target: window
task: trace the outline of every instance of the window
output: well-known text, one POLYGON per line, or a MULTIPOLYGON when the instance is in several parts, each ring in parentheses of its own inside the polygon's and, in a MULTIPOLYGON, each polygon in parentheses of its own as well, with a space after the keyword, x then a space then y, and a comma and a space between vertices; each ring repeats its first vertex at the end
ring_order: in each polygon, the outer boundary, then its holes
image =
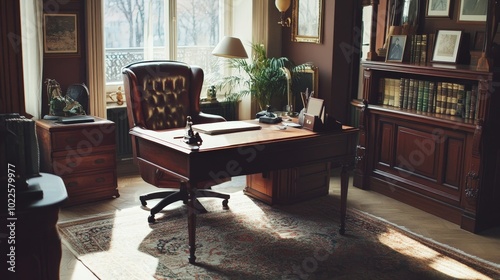
MULTIPOLYGON (((211 52, 222 37, 225 10, 224 0, 104 0, 104 23, 106 76, 107 92, 114 92, 122 82, 121 68, 130 63, 141 60, 156 59, 166 59, 177 60, 200 66, 205 70, 205 82, 203 86, 207 87, 222 75, 222 68, 211 52)), ((203 90, 202 95, 206 95, 206 90, 203 90)))

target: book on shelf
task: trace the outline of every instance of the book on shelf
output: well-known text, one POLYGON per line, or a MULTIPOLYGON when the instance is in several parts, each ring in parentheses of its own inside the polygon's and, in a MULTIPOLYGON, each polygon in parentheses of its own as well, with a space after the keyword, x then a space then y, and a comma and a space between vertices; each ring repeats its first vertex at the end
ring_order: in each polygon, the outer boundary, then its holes
POLYGON ((400 84, 398 92, 396 93, 397 97, 395 99, 395 103, 394 105, 399 108, 403 108, 404 92, 405 84, 405 80, 406 79, 402 78, 400 80, 399 86, 400 84))
POLYGON ((465 91, 465 95, 464 112, 464 118, 468 119, 470 118, 470 114, 471 98, 471 91, 472 90, 468 89, 465 91))
POLYGON ((424 64, 427 62, 427 36, 426 34, 422 34, 421 37, 421 43, 420 58, 419 63, 424 64))
POLYGON ((428 104, 428 108, 427 112, 431 113, 435 113, 435 82, 430 81, 429 84, 429 89, 428 104))
POLYGON ((456 107, 456 115, 461 117, 465 117, 464 114, 464 102, 465 90, 465 86, 461 84, 459 85, 458 86, 457 104, 456 107))
POLYGON ((451 115, 451 107, 453 107, 453 101, 452 103, 453 97, 453 83, 446 83, 446 93, 447 91, 446 98, 446 109, 445 114, 447 115, 451 115))
POLYGON ((402 108, 407 109, 409 108, 408 105, 409 92, 410 84, 410 79, 408 78, 404 78, 405 80, 404 84, 404 88, 403 99, 402 108))
POLYGON ((409 80, 409 85, 408 100, 408 104, 407 109, 413 109, 413 101, 415 85, 415 80, 411 78, 409 80))
POLYGON ((430 81, 424 81, 424 85, 422 99, 422 106, 421 110, 422 112, 426 112, 428 111, 429 97, 430 85, 430 81))
POLYGON ((390 79, 388 78, 384 78, 382 84, 384 85, 383 102, 382 104, 385 105, 389 105, 389 100, 390 94, 389 90, 390 84, 390 79))
POLYGON ((435 113, 440 114, 441 114, 442 110, 442 82, 437 82, 436 93, 436 98, 435 113))
POLYGON ((421 112, 423 107, 423 101, 424 93, 425 83, 423 80, 419 80, 418 83, 417 101, 417 106, 416 108, 417 112, 421 112))
POLYGON ((396 79, 390 79, 390 93, 389 102, 389 106, 396 106, 395 102, 396 96, 396 92, 398 91, 399 87, 399 81, 396 79))
POLYGON ((459 85, 456 83, 452 83, 452 91, 451 104, 450 115, 457 115, 457 107, 458 95, 459 85))

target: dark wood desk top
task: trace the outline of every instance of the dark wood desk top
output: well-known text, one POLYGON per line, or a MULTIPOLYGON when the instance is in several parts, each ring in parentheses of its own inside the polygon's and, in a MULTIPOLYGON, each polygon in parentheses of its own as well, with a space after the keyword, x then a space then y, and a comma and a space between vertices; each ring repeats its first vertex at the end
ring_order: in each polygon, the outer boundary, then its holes
MULTIPOLYGON (((175 129, 160 131, 147 130, 135 126, 131 131, 131 134, 169 147, 185 153, 211 151, 221 149, 226 149, 246 145, 250 143, 253 145, 272 143, 317 137, 323 135, 328 135, 344 133, 357 133, 358 129, 344 125, 342 131, 319 133, 300 128, 288 127, 283 130, 279 129, 277 124, 269 124, 259 123, 262 129, 258 130, 244 131, 214 135, 200 133, 203 143, 196 152, 191 146, 183 142, 184 129, 175 129)), ((258 123, 256 120, 248 120, 249 123, 258 123)))

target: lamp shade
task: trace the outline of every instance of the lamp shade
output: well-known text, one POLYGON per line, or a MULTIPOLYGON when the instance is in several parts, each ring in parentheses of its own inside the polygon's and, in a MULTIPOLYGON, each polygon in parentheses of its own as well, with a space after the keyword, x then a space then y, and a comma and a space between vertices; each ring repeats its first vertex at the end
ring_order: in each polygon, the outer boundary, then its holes
POLYGON ((275 5, 277 9, 281 12, 286 12, 288 9, 290 5, 290 0, 275 0, 275 5))
POLYGON ((240 39, 233 37, 232 37, 227 36, 222 39, 214 49, 212 52, 213 55, 221 57, 230 58, 248 58, 248 56, 246 52, 240 39))

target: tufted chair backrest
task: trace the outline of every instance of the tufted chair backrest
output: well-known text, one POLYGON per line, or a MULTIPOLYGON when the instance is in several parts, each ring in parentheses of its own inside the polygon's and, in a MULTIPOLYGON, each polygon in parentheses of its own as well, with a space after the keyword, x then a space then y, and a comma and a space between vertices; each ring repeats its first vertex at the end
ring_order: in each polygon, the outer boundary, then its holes
POLYGON ((196 66, 190 66, 184 63, 176 61, 160 60, 153 61, 143 61, 130 64, 122 69, 130 127, 137 126, 153 130, 159 130, 172 128, 185 127, 187 116, 196 119, 200 112, 199 102, 204 76, 203 70, 196 66))

